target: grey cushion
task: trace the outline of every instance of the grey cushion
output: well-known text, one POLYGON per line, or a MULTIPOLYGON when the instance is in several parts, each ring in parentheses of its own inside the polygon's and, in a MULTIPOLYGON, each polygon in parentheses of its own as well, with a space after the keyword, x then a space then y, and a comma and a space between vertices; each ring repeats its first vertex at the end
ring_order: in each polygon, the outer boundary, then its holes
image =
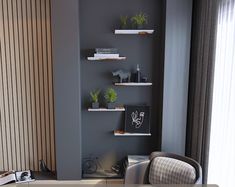
POLYGON ((150 184, 191 184, 195 183, 196 179, 196 172, 194 167, 187 163, 176 159, 164 157, 157 157, 152 160, 150 167, 149 174, 149 180, 150 184))

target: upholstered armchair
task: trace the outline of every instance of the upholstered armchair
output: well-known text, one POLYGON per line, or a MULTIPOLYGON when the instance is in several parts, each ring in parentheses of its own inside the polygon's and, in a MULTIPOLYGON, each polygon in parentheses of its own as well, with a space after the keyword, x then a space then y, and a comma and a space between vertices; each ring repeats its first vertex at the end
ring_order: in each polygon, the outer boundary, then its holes
POLYGON ((128 167, 127 168, 125 176, 125 184, 202 184, 202 170, 200 165, 194 160, 190 158, 170 153, 158 152, 153 152, 150 156, 149 161, 146 161, 135 164, 128 167))

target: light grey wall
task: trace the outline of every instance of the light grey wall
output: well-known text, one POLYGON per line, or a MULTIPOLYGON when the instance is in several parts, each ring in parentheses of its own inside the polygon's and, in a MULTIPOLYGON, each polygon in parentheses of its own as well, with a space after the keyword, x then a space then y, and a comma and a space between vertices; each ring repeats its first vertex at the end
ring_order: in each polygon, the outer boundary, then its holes
POLYGON ((171 152, 183 155, 185 154, 186 123, 187 113, 188 85, 190 53, 191 31, 192 7, 192 0, 166 0, 166 20, 165 43, 164 85, 163 102, 163 112, 162 135, 162 151, 171 152))
POLYGON ((72 180, 81 179, 81 113, 80 108, 81 104, 80 99, 80 52, 79 29, 79 19, 78 15, 79 5, 79 0, 51 0, 53 48, 54 76, 54 92, 55 114, 56 151, 56 155, 57 177, 60 181, 61 179, 72 180))

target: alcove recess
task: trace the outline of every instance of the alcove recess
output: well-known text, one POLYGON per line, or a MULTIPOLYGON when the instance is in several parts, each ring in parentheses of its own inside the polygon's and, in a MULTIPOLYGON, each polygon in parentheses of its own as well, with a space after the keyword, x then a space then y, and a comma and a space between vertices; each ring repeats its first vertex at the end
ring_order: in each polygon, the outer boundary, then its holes
POLYGON ((150 0, 147 2, 143 0, 126 0, 124 4, 121 0, 114 1, 104 0, 97 1, 87 0, 80 0, 80 11, 79 15, 80 21, 81 72, 81 93, 82 109, 81 113, 82 117, 82 158, 86 158, 92 155, 99 158, 100 163, 104 169, 110 170, 112 165, 127 155, 132 154, 148 154, 152 151, 158 149, 158 143, 153 145, 153 139, 157 140, 156 134, 158 118, 155 114, 151 120, 151 134, 131 136, 127 134, 123 135, 115 134, 113 130, 123 129, 125 111, 116 111, 108 112, 103 109, 94 110, 90 109, 89 92, 97 88, 103 90, 112 87, 117 91, 118 97, 117 105, 135 105, 146 104, 152 106, 152 113, 158 113, 162 108, 154 103, 160 103, 162 91, 161 85, 157 84, 162 79, 156 74, 161 75, 162 70, 161 63, 161 55, 162 5, 162 1, 158 0, 150 0), (118 31, 119 25, 119 19, 121 15, 133 16, 141 11, 148 15, 148 24, 146 27, 150 30, 148 34, 131 33, 125 34, 118 31), (121 69, 134 71, 138 63, 140 66, 141 72, 149 78, 150 82, 139 84, 113 84, 113 80, 111 72, 114 70, 121 69), (109 47, 118 49, 123 59, 99 61, 87 57, 93 56, 94 48, 109 48, 109 47))

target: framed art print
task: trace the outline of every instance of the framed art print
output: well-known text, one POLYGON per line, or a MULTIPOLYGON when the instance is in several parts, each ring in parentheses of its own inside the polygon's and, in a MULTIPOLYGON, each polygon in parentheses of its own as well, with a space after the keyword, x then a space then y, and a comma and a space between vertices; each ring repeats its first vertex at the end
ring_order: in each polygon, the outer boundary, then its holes
POLYGON ((126 106, 125 119, 125 132, 132 133, 150 133, 150 106, 142 105, 144 106, 126 106))

